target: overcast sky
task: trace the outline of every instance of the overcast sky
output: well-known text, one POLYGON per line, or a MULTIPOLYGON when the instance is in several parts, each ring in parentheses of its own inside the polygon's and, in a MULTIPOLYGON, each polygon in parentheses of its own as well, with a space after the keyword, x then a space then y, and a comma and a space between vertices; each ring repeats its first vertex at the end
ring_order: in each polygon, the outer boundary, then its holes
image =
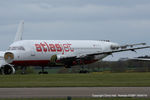
MULTIPOLYGON (((24 20, 25 22, 24 32, 23 39, 44 39, 48 40, 52 39, 54 40, 58 39, 63 40, 67 39, 80 40, 108 40, 122 44, 134 43, 145 42, 150 45, 150 0, 0 0, 0 50, 6 50, 11 43, 13 42, 16 31, 20 20, 24 20)), ((145 50, 139 50, 137 53, 129 52, 114 54, 114 57, 109 57, 105 60, 112 60, 117 59, 121 57, 132 57, 144 55, 149 54, 150 48, 145 50)))

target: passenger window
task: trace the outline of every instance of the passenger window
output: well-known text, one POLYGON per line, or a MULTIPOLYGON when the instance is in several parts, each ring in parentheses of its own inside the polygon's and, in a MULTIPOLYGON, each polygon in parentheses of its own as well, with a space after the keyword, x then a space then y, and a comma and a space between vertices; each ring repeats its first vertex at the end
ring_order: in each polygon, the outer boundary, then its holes
POLYGON ((25 51, 25 48, 22 46, 18 46, 14 47, 9 47, 8 51, 9 50, 21 50, 25 51))

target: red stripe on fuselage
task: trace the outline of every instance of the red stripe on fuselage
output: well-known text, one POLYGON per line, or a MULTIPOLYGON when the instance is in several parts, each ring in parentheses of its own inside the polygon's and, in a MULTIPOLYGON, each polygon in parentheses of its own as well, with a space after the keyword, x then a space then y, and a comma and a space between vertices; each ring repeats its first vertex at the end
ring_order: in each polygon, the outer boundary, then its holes
POLYGON ((48 60, 25 60, 23 61, 13 61, 12 64, 18 66, 46 66, 51 62, 48 60))
MULTIPOLYGON (((10 64, 12 64, 16 66, 49 66, 50 64, 50 60, 26 60, 22 61, 14 61, 10 64)), ((90 64, 95 62, 99 60, 91 60, 89 61, 84 61, 84 64, 90 64)), ((78 64, 75 60, 74 62, 73 60, 72 65, 78 65, 78 64)), ((58 60, 57 62, 59 62, 58 60)))

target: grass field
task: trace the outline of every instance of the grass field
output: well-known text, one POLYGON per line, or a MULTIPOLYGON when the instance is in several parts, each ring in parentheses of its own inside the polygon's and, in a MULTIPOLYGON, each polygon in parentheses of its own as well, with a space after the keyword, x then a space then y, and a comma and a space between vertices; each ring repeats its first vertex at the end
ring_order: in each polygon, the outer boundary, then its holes
POLYGON ((108 87, 115 86, 126 86, 124 87, 131 86, 139 86, 143 87, 146 86, 150 86, 150 73, 91 73, 89 74, 56 74, 40 75, 36 74, 26 75, 0 75, 0 87, 95 87, 110 86, 108 87))
MULTIPOLYGON (((150 100, 150 98, 72 98, 72 100, 150 100)), ((67 100, 67 98, 49 98, 45 99, 47 98, 43 99, 45 98, 38 99, 40 98, 36 98, 28 99, 30 98, 26 99, 20 98, 22 99, 0 99, 1 100, 67 100)))

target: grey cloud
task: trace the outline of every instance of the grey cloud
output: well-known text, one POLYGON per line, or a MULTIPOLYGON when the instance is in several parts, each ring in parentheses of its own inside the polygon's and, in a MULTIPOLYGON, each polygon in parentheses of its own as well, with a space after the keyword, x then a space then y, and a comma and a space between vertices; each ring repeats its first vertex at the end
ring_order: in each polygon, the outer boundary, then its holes
POLYGON ((149 37, 150 27, 149 29, 150 23, 150 1, 148 0, 90 0, 11 0, 13 1, 7 0, 1 0, 0 3, 0 45, 3 50, 7 49, 8 45, 12 42, 17 29, 17 25, 21 19, 25 19, 25 29, 23 37, 25 39, 80 39, 89 40, 87 39, 98 40, 109 39, 109 40, 120 43, 125 43, 150 42, 149 37))
MULTIPOLYGON (((132 20, 137 19, 149 19, 150 17, 149 8, 150 10, 150 3, 144 4, 138 4, 131 6, 123 6, 109 5, 105 5, 94 3, 87 3, 84 1, 85 4, 80 6, 76 6, 77 4, 73 6, 68 4, 68 5, 58 6, 55 6, 55 3, 58 4, 56 3, 60 4, 58 1, 54 3, 54 4, 47 1, 42 3, 37 3, 33 0, 33 1, 29 3, 29 2, 24 4, 24 3, 19 2, 20 4, 15 3, 10 6, 6 6, 5 10, 3 10, 4 6, 1 6, 0 13, 1 13, 0 18, 6 18, 10 20, 19 20, 22 18, 26 19, 24 20, 35 21, 46 21, 70 20, 75 21, 79 20, 81 21, 108 20, 117 20, 121 19, 125 20, 132 19, 132 20)), ((97 2, 100 1, 102 0, 97 0, 97 2)), ((77 3, 80 4, 81 2, 77 3)), ((76 1, 72 0, 74 1, 73 3, 76 1)), ((66 0, 61 0, 64 1, 66 0)), ((107 3, 110 4, 112 3, 107 3)), ((79 0, 81 1, 83 0, 79 0)))

